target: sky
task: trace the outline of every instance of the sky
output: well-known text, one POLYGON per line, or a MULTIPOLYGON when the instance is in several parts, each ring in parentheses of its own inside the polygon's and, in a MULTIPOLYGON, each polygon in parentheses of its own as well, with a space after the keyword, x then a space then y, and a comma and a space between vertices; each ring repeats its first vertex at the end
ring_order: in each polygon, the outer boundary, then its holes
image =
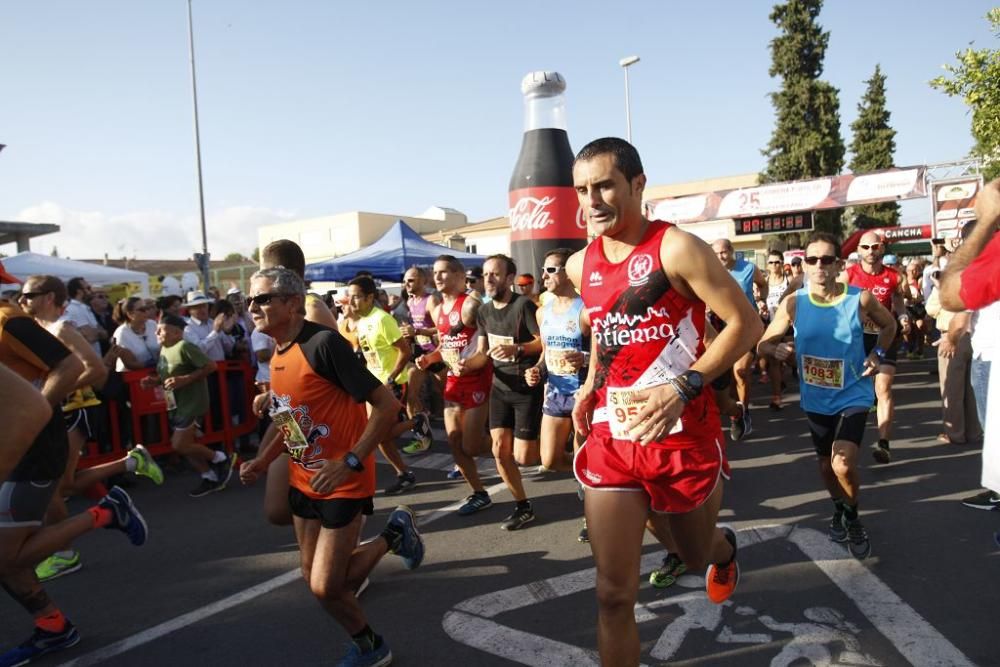
MULTIPOLYGON (((558 70, 567 81, 568 134, 574 150, 603 135, 625 136, 624 79, 619 59, 637 54, 642 60, 629 69, 633 137, 651 184, 657 185, 760 171, 775 119, 768 95, 780 82, 769 77, 772 2, 635 0, 628 3, 564 0, 479 3, 452 1, 193 0, 198 99, 209 250, 214 258, 254 250, 259 225, 357 210, 416 216, 431 206, 456 207, 473 222, 506 214, 507 185, 519 150, 523 119, 520 80, 532 70, 558 70)), ((32 250, 76 258, 185 258, 201 248, 185 0, 1 0, 0 5, 0 145, 0 220, 59 224, 60 233, 32 239, 32 250)), ((927 86, 965 46, 997 48, 984 17, 993 3, 980 1, 838 0, 825 5, 818 20, 831 34, 822 78, 840 90, 842 132, 847 145, 858 104, 877 62, 887 77, 887 103, 897 135, 897 166, 961 160, 972 146, 966 106, 927 86)), ((919 201, 904 208, 904 225, 928 222, 929 205, 919 201)))

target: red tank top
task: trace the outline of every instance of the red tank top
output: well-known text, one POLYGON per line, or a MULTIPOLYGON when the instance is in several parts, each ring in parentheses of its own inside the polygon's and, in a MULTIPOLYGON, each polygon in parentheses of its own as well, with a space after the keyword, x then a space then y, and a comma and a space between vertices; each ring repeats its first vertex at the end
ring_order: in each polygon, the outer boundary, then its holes
POLYGON ((859 263, 852 266, 848 269, 849 284, 869 291, 891 313, 893 308, 892 303, 893 294, 898 291, 900 280, 899 274, 893 270, 883 267, 881 272, 874 274, 867 273, 859 263))
MULTIPOLYGON (((457 373, 453 373, 460 358, 467 357, 475 352, 476 339, 478 332, 476 327, 465 324, 461 316, 462 310, 468 294, 462 294, 455 301, 450 310, 446 312, 444 303, 439 307, 437 320, 435 324, 439 333, 440 349, 443 361, 448 365, 448 376, 459 377, 457 373)), ((471 377, 467 375, 461 377, 471 377)))
MULTIPOLYGON (((594 431, 608 430, 615 439, 627 440, 621 431, 623 419, 636 412, 627 390, 664 384, 667 378, 676 376, 687 370, 704 353, 705 305, 699 300, 687 299, 672 288, 660 260, 660 250, 664 233, 673 225, 659 221, 651 221, 642 240, 624 261, 616 264, 608 261, 603 248, 603 237, 598 237, 585 251, 581 295, 590 317, 599 357, 594 384, 597 395, 594 431)), ((722 438, 719 414, 710 388, 706 387, 700 396, 688 404, 672 434, 655 444, 667 448, 684 448, 709 445, 722 438)))

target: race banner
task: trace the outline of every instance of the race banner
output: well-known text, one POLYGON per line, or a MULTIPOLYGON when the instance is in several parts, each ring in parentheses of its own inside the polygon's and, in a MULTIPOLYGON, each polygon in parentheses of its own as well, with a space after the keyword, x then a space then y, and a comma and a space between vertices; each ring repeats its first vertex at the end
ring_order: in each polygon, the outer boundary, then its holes
POLYGON ((931 188, 932 226, 932 233, 934 238, 957 238, 962 227, 968 222, 975 219, 974 207, 977 195, 982 185, 982 178, 964 178, 933 183, 931 188))
POLYGON ((893 169, 856 175, 852 174, 801 181, 777 183, 747 188, 711 192, 680 197, 646 201, 647 217, 676 223, 690 223, 729 218, 746 218, 784 213, 842 208, 847 206, 919 198, 927 196, 925 180, 926 168, 920 166, 893 169))

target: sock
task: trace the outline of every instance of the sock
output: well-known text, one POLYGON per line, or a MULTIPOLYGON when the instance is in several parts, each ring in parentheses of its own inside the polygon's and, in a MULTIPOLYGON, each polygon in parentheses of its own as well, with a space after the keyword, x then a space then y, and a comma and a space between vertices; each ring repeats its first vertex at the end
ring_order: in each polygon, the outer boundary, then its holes
POLYGON ((226 460, 227 456, 224 451, 216 450, 213 455, 211 462, 212 464, 220 463, 226 460))
POLYGON ((75 552, 72 550, 63 550, 57 551, 52 556, 58 556, 65 559, 71 559, 75 552))
POLYGON ((857 520, 858 516, 858 510, 857 505, 850 505, 844 502, 844 516, 846 520, 851 521, 857 520))
POLYGON ((114 516, 112 511, 108 508, 107 508, 96 505, 85 510, 93 517, 93 525, 95 528, 108 526, 112 523, 114 516))
POLYGON ((525 500, 516 501, 516 510, 531 510, 531 505, 530 500, 525 499, 525 500))
POLYGON ((352 635, 352 639, 362 652, 367 653, 382 646, 382 638, 374 633, 374 632, 367 624, 358 634, 352 635))
POLYGON ((130 473, 135 473, 138 466, 138 461, 135 457, 131 456, 126 456, 125 463, 126 471, 130 473))
POLYGON ((218 482, 218 476, 213 470, 209 470, 201 474, 201 477, 208 480, 212 482, 218 482))
POLYGON ((393 553, 397 553, 402 546, 403 538, 403 532, 401 528, 394 524, 391 523, 386 525, 386 526, 381 533, 380 536, 385 539, 388 546, 388 550, 393 553))
POLYGON ((878 443, 879 447, 885 449, 889 449, 889 442, 887 439, 881 438, 878 441, 878 443))
POLYGON ((61 611, 57 609, 47 615, 35 617, 35 625, 40 628, 48 632, 55 633, 60 633, 66 630, 67 620, 61 611))

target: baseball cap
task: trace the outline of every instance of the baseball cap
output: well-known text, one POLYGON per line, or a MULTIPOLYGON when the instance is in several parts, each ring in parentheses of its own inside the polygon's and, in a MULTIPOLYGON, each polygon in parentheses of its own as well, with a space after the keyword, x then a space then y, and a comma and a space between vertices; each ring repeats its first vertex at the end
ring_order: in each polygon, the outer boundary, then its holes
POLYGON ((796 256, 791 259, 790 265, 800 265, 802 262, 802 257, 798 256, 796 256))
POLYGON ((515 280, 516 285, 521 286, 533 285, 535 281, 533 277, 529 275, 519 275, 515 280))
POLYGON ((482 267, 470 267, 466 272, 466 277, 473 278, 483 278, 483 272, 482 267))
POLYGON ((6 270, 3 266, 2 262, 0 262, 0 283, 9 284, 19 284, 23 282, 8 272, 6 270))
POLYGON ((898 260, 896 256, 892 254, 885 255, 882 262, 886 265, 893 266, 897 264, 898 260))

